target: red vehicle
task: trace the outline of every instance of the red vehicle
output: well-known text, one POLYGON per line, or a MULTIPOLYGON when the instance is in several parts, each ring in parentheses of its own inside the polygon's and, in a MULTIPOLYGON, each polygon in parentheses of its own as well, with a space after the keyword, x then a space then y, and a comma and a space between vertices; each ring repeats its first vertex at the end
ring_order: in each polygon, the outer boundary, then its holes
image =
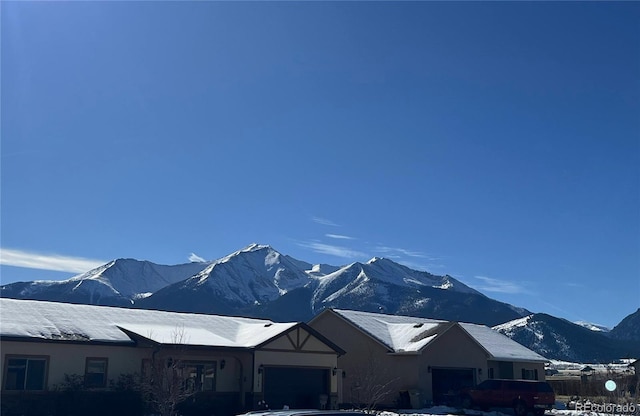
POLYGON ((551 409, 555 402, 555 395, 553 390, 547 382, 531 380, 508 380, 490 379, 482 382, 475 387, 467 390, 463 393, 462 400, 462 406, 466 408, 479 407, 482 409, 488 409, 492 407, 507 408, 512 408, 516 416, 524 416, 530 411, 536 415, 540 415, 544 414, 545 410, 551 409))

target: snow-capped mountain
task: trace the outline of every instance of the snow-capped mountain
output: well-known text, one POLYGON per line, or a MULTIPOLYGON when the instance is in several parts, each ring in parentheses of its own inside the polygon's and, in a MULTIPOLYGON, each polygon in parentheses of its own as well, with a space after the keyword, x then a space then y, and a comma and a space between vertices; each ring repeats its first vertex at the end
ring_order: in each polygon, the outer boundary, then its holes
POLYGON ((192 263, 168 266, 155 264, 147 261, 140 261, 132 259, 117 259, 97 268, 63 281, 45 281, 19 282, 0 286, 0 296, 10 298, 29 299, 117 306, 129 306, 133 304, 139 299, 147 296, 168 285, 187 278, 204 269, 208 263, 192 263))
POLYGON ((216 261, 173 266, 164 266, 133 260, 117 260, 63 282, 42 282, 16 283, 0 287, 0 294, 5 297, 62 301, 66 302, 103 304, 183 311, 265 317, 275 320, 306 321, 325 308, 338 307, 490 324, 495 324, 526 315, 528 311, 489 298, 449 276, 438 276, 408 268, 387 259, 375 258, 366 263, 355 263, 341 267, 326 265, 313 265, 279 253, 268 245, 253 244, 216 261))
POLYGON ((495 326, 493 328, 534 351, 548 358, 552 359, 576 362, 586 362, 590 363, 607 362, 626 357, 640 357, 640 342, 622 342, 611 338, 605 333, 592 330, 566 320, 541 313, 534 314, 495 326))
POLYGON ((471 322, 493 324, 528 314, 526 310, 493 300, 487 297, 450 276, 438 276, 425 272, 414 270, 385 258, 374 258, 366 263, 354 263, 318 279, 318 286, 314 293, 312 300, 313 314, 317 313, 326 308, 347 308, 371 312, 379 312, 471 322))
POLYGON ((300 267, 314 268, 310 265, 282 255, 267 245, 253 244, 210 264, 197 274, 182 281, 166 286, 147 298, 137 303, 139 307, 167 308, 172 310, 224 314, 246 314, 255 315, 251 310, 258 310, 271 302, 275 301, 290 292, 309 285, 313 277, 300 267))

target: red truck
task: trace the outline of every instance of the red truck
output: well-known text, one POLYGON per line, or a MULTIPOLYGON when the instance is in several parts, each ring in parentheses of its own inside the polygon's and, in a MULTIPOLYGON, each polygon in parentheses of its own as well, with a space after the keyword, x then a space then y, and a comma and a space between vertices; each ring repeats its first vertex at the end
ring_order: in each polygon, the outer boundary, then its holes
POLYGON ((543 381, 527 380, 510 380, 490 379, 482 382, 475 387, 464 391, 462 397, 462 407, 467 408, 478 407, 482 409, 488 409, 492 407, 505 408, 512 408, 516 416, 526 416, 530 410, 535 415, 543 415, 545 411, 551 409, 555 402, 555 393, 549 384, 543 381))

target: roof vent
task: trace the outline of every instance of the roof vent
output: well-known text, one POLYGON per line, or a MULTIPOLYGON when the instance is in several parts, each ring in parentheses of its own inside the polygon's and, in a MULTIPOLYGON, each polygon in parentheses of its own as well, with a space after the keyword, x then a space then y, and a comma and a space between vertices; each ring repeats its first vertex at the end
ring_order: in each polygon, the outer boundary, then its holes
POLYGON ((272 323, 268 323, 263 326, 265 327, 269 327, 273 324, 272 323))
POLYGON ((418 323, 413 326, 415 328, 419 328, 423 326, 423 323, 418 323))

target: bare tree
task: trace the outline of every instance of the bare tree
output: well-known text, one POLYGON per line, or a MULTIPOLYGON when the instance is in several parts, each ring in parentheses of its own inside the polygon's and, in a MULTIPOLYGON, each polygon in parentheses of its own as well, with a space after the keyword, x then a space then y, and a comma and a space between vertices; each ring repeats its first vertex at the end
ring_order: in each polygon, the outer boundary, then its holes
POLYGON ((162 416, 177 416, 176 406, 194 394, 194 390, 189 388, 187 381, 188 377, 183 358, 185 350, 184 346, 187 342, 184 327, 178 327, 173 330, 171 337, 171 346, 163 347, 158 347, 152 352, 151 359, 145 363, 141 383, 141 389, 148 404, 162 416))
POLYGON ((353 370, 351 388, 350 386, 352 404, 356 407, 364 410, 370 412, 391 395, 394 390, 394 385, 400 378, 391 378, 387 369, 381 364, 381 360, 376 359, 373 351, 369 349, 367 358, 363 364, 353 370))

